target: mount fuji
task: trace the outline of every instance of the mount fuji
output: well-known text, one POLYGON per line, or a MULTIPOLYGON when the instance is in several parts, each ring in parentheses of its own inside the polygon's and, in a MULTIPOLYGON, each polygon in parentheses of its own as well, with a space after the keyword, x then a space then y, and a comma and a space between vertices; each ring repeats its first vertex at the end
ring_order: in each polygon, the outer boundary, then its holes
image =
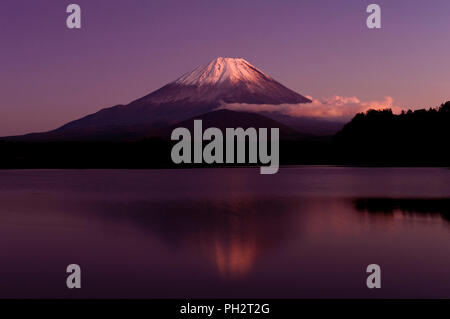
MULTIPOLYGON (((287 88, 242 58, 226 58, 220 57, 213 60, 206 65, 199 67, 157 90, 126 105, 118 105, 105 109, 68 123, 57 129, 49 132, 28 134, 20 137, 12 137, 8 139, 29 140, 49 140, 122 139, 135 139, 158 135, 160 131, 182 121, 214 111, 227 103, 259 104, 272 105, 310 103, 309 99, 287 88)), ((245 119, 251 124, 248 113, 245 119)), ((229 123, 230 127, 234 127, 233 123, 229 123)))
POLYGON ((174 103, 178 102, 205 103, 237 103, 260 104, 306 103, 312 102, 310 100, 285 87, 258 69, 242 58, 217 58, 204 67, 200 67, 185 75, 142 99, 143 101, 155 103, 174 103))

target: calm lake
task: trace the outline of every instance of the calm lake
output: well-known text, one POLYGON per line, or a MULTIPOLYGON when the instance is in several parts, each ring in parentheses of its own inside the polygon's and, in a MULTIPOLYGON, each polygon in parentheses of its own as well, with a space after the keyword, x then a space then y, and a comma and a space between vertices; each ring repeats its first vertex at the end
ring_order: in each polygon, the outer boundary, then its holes
POLYGON ((26 170, 0 171, 0 297, 20 298, 24 297, 125 298, 283 298, 348 297, 375 298, 394 297, 407 298, 450 297, 450 170, 435 168, 375 168, 293 167, 283 168, 275 175, 259 175, 259 168, 200 169, 181 170, 26 170), (75 263, 82 268, 82 289, 69 290, 66 286, 66 266, 75 263), (373 263, 381 265, 382 289, 369 290, 366 285, 366 266, 373 263))

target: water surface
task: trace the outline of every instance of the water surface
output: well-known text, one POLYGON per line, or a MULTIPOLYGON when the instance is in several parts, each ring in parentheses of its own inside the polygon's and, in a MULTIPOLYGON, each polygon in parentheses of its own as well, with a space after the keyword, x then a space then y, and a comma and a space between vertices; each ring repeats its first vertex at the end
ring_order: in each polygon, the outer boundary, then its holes
POLYGON ((171 170, 40 170, 0 171, 0 297, 69 297, 207 298, 220 297, 229 298, 401 297, 450 297, 450 170, 434 168, 371 168, 293 167, 281 169, 277 175, 260 175, 256 168, 171 170), (69 291, 66 287, 66 266, 74 262, 82 267, 82 289, 69 291), (374 262, 382 267, 382 289, 367 290, 365 267, 374 262))

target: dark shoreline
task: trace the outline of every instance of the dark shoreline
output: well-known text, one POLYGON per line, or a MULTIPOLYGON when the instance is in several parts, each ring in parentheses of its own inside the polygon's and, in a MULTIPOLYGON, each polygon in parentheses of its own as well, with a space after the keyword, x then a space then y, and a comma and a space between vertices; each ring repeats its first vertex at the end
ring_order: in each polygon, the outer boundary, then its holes
MULTIPOLYGON (((6 142, 0 143, 0 169, 141 169, 182 168, 231 167, 240 167, 263 166, 255 164, 244 165, 240 164, 174 164, 170 156, 173 142, 155 139, 136 142, 41 142, 37 143, 15 142, 6 142)), ((450 160, 439 152, 435 153, 426 153, 415 150, 409 151, 402 149, 395 151, 386 149, 386 157, 376 149, 355 149, 343 148, 339 145, 331 142, 287 141, 280 141, 280 167, 294 165, 318 165, 364 167, 450 167, 450 160)))
MULTIPOLYGON (((326 165, 376 167, 450 167, 450 153, 447 149, 450 137, 448 127, 450 120, 450 101, 435 109, 410 111, 397 115, 393 114, 392 110, 370 111, 358 114, 336 134, 332 136, 315 136, 291 134, 281 134, 279 144, 279 165, 326 165)), ((0 169, 13 168, 135 168, 147 169, 164 168, 222 167, 234 167, 243 165, 227 164, 206 165, 198 164, 177 165, 172 162, 171 151, 176 142, 167 137, 152 137, 131 141, 109 140, 100 140, 20 141, 0 139, 0 169)), ((241 123, 240 127, 247 127, 251 124, 241 123)), ((251 164, 250 166, 262 166, 251 164)))

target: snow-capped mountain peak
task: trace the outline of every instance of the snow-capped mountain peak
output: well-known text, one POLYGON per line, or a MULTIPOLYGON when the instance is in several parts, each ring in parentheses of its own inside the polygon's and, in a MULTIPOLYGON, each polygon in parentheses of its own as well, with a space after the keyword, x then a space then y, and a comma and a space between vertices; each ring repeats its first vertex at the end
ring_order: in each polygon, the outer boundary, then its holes
POLYGON ((194 105, 200 105, 205 103, 218 105, 226 103, 268 104, 301 103, 308 103, 312 101, 291 90, 282 85, 242 58, 228 58, 220 57, 211 61, 205 66, 198 67, 158 90, 139 100, 139 102, 158 104, 179 103, 190 103, 194 105))
POLYGON ((136 130, 138 126, 146 128, 150 126, 154 129, 195 117, 215 110, 228 104, 276 105, 287 104, 310 103, 309 99, 289 89, 261 71, 242 58, 226 58, 220 57, 211 61, 205 66, 199 67, 162 87, 126 105, 117 105, 113 107, 106 108, 77 120, 68 123, 56 130, 51 132, 52 136, 83 136, 99 132, 98 134, 116 134, 115 127, 122 127, 124 135, 130 130, 136 130))
POLYGON ((241 82, 255 82, 264 78, 269 79, 271 78, 266 75, 248 62, 242 58, 228 58, 220 57, 211 61, 208 65, 199 67, 191 72, 184 75, 174 82, 180 85, 191 85, 196 86, 220 84, 227 82, 231 84, 241 82))

